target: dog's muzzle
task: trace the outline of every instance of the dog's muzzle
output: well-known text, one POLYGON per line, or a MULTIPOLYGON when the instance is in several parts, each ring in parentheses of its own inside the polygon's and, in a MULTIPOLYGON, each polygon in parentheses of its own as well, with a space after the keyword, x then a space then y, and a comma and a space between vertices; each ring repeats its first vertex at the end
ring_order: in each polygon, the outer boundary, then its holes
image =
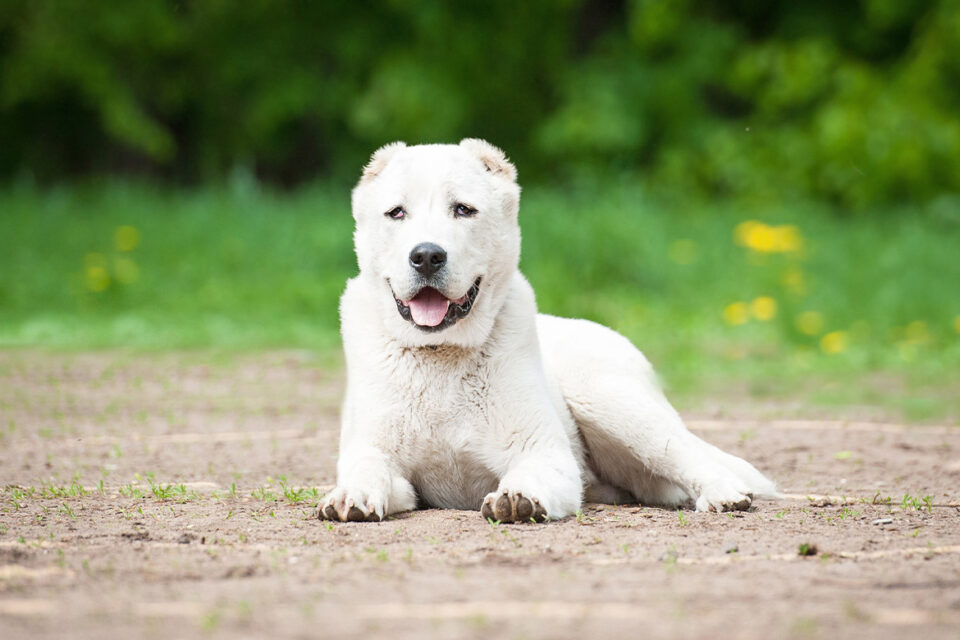
POLYGON ((394 294, 395 301, 399 312, 402 318, 412 323, 421 330, 427 332, 436 332, 449 327, 468 315, 474 304, 479 293, 482 278, 478 277, 465 295, 457 299, 449 299, 434 287, 424 287, 412 298, 408 300, 402 300, 394 294))

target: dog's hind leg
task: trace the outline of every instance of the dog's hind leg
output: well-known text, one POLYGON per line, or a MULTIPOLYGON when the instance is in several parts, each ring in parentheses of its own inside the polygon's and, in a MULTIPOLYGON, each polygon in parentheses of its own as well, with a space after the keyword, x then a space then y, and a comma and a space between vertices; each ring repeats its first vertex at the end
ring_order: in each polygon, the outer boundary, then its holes
POLYGON ((777 495, 775 486, 749 463, 722 451, 691 433, 663 394, 646 359, 625 337, 592 322, 540 316, 537 323, 546 373, 557 382, 585 443, 587 465, 602 482, 628 491, 643 503, 673 507, 694 504, 698 510, 728 510, 749 508, 753 497, 777 495))

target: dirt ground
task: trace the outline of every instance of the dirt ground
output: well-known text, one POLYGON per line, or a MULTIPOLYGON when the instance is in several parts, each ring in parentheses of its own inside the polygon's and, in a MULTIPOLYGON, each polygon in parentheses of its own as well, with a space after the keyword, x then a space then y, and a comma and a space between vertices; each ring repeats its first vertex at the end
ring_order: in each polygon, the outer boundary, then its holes
POLYGON ((899 637, 960 638, 960 427, 824 419, 778 418, 773 411, 685 412, 690 428, 714 443, 751 461, 780 483, 784 498, 756 503, 748 513, 708 514, 641 507, 585 505, 580 516, 555 523, 491 526, 477 512, 424 510, 379 523, 330 524, 311 519, 312 506, 334 480, 341 376, 337 369, 302 352, 222 357, 208 354, 142 355, 0 351, 0 634, 4 638, 252 637, 533 638, 899 637))

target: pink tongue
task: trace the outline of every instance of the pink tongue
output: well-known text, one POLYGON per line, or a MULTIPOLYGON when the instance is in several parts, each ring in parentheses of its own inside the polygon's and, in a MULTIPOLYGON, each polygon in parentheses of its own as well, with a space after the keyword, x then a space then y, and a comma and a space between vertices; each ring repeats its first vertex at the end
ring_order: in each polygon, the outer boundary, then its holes
POLYGON ((430 288, 424 288, 417 296, 406 303, 410 309, 412 317, 415 323, 422 326, 428 326, 433 327, 439 325, 443 320, 447 312, 449 301, 441 294, 437 290, 430 288))

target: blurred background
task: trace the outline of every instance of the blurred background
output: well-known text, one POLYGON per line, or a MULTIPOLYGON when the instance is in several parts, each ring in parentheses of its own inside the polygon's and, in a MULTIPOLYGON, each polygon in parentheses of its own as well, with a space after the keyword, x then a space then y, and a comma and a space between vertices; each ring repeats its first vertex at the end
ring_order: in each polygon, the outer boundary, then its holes
POLYGON ((915 420, 957 419, 960 409, 960 6, 957 0, 768 1, 602 0, 461 3, 380 1, 367 3, 247 2, 5 0, 0 6, 0 347, 254 350, 295 348, 333 355, 339 348, 336 306, 344 281, 355 273, 348 194, 370 152, 386 142, 455 142, 466 136, 487 138, 515 160, 523 187, 524 271, 534 284, 542 311, 591 318, 623 331, 649 355, 682 405, 760 400, 898 413, 915 420))

